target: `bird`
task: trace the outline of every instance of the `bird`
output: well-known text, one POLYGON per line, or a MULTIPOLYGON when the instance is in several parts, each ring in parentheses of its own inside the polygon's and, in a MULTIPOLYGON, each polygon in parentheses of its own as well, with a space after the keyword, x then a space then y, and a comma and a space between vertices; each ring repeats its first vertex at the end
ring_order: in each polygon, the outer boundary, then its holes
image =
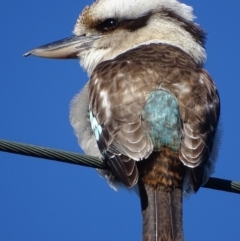
POLYGON ((182 218, 182 196, 197 192, 213 172, 219 146, 219 130, 218 125, 220 114, 220 100, 216 85, 204 67, 206 59, 205 42, 206 33, 194 20, 193 8, 177 0, 97 0, 84 8, 78 18, 73 31, 73 36, 44 45, 27 52, 24 56, 32 55, 46 58, 67 59, 78 59, 82 68, 86 70, 89 80, 83 89, 74 98, 71 103, 70 120, 82 149, 88 154, 99 156, 110 167, 110 171, 99 171, 114 189, 121 185, 130 189, 136 187, 140 199, 143 222, 142 241, 184 241, 182 218))

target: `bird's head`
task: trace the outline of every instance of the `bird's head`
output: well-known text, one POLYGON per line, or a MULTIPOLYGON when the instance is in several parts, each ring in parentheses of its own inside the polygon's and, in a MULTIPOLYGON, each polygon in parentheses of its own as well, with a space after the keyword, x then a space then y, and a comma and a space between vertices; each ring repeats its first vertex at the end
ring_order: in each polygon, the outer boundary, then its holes
POLYGON ((160 43, 173 45, 180 48, 187 53, 192 56, 197 63, 202 64, 205 60, 204 37, 204 33, 198 25, 193 22, 194 18, 192 7, 186 5, 176 0, 152 0, 148 1, 144 0, 97 0, 91 6, 87 6, 81 13, 73 30, 74 36, 42 46, 27 52, 24 56, 32 55, 50 58, 79 58, 82 66, 90 75, 97 64, 105 60, 112 59, 122 53, 139 46, 154 43, 160 43))

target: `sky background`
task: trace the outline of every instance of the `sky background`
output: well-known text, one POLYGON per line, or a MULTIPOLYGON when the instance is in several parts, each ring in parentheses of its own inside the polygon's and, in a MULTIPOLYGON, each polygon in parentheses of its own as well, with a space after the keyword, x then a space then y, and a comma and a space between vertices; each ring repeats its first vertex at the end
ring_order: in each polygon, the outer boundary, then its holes
MULTIPOLYGON (((82 0, 62 1, 38 1, 0 0, 0 7, 0 112, 0 139, 9 140, 78 152, 81 152, 69 121, 69 104, 73 96, 81 89, 88 79, 86 73, 81 70, 77 61, 50 60, 31 57, 27 58, 21 57, 26 51, 43 44, 69 36, 80 12, 90 1, 82 0)), ((141 216, 139 200, 136 194, 123 190, 116 192, 109 188, 105 180, 99 177, 94 169, 5 153, 1 152, 0 157, 0 241, 41 241, 67 241, 97 241, 123 241, 141 240, 141 216)), ((222 143, 214 176, 234 180, 240 180, 240 158, 238 153, 240 146, 240 66, 240 26, 239 1, 207 1, 187 0, 186 3, 194 7, 198 22, 208 33, 206 48, 208 55, 208 60, 205 66, 216 82, 221 98, 222 143)), ((199 192, 184 201, 184 221, 185 241, 223 241, 227 240, 239 241, 240 233, 240 211, 238 195, 201 188, 199 192)))

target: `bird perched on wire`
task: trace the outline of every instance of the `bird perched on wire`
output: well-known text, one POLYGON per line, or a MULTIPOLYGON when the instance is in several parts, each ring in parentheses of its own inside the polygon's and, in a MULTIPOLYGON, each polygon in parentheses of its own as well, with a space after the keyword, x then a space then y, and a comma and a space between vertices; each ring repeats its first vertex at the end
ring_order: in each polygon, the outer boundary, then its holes
POLYGON ((111 172, 100 171, 113 186, 119 181, 127 187, 138 186, 143 216, 143 241, 183 241, 182 218, 182 193, 196 192, 208 179, 213 170, 217 147, 216 134, 220 111, 220 103, 218 93, 214 83, 209 75, 203 68, 206 57, 204 46, 205 33, 193 20, 192 8, 176 0, 98 0, 83 10, 78 19, 73 32, 74 36, 39 47, 25 54, 51 58, 79 58, 82 67, 87 71, 90 78, 84 89, 73 99, 70 118, 81 146, 87 154, 101 155, 111 168, 111 172))

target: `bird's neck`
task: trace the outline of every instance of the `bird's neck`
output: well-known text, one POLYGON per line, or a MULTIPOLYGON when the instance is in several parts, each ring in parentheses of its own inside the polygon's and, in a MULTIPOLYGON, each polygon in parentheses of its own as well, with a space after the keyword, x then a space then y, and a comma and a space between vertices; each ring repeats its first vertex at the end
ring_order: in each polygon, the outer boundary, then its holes
MULTIPOLYGON (((176 22, 165 19, 154 18, 149 20, 150 21, 147 27, 142 28, 134 32, 120 31, 111 36, 106 35, 97 40, 95 46, 89 50, 81 54, 80 59, 80 63, 90 76, 95 67, 100 63, 104 61, 114 59, 118 56, 130 50, 135 49, 143 45, 158 44, 164 44, 177 47, 192 57, 197 64, 201 64, 205 62, 206 56, 205 50, 202 44, 200 38, 198 41, 196 36, 187 31, 176 22)), ((196 26, 192 23, 192 28, 196 28, 198 30, 196 26)), ((200 35, 201 31, 198 35, 200 35)))

